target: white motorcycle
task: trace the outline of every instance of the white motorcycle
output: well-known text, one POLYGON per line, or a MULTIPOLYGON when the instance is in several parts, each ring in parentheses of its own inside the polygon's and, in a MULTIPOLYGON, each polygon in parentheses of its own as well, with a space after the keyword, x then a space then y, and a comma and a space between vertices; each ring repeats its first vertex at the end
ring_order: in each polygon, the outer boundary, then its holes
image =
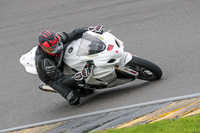
MULTIPOLYGON (((85 81, 86 89, 94 90, 99 89, 108 88, 123 84, 135 80, 136 78, 142 80, 152 81, 160 79, 162 76, 162 71, 159 66, 151 62, 141 58, 128 52, 124 51, 124 47, 123 42, 110 33, 110 31, 104 32, 103 34, 99 34, 89 31, 83 34, 82 38, 74 41, 69 44, 63 56, 63 60, 65 64, 64 74, 74 74, 77 72, 82 71, 85 66, 88 62, 92 62, 95 66, 90 73, 84 80, 85 81)), ((20 63, 24 66, 26 71, 33 74, 37 74, 35 63, 35 52, 37 47, 34 47, 31 51, 21 56, 20 63)), ((42 84, 39 87, 42 91, 57 92, 47 85, 42 84)))

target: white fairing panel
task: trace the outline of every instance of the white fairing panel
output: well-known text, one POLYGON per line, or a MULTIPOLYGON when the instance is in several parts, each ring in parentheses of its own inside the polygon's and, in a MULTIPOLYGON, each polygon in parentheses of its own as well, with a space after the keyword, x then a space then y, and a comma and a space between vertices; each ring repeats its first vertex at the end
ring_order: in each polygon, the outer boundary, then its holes
POLYGON ((77 39, 79 40, 74 41, 68 45, 67 50, 66 48, 65 54, 63 59, 64 63, 71 67, 72 68, 77 70, 78 71, 84 70, 83 69, 84 65, 85 67, 86 62, 81 61, 79 58, 79 56, 77 56, 77 52, 79 48, 81 41, 81 39, 77 39))
POLYGON ((79 47, 81 44, 82 38, 72 42, 73 43, 70 43, 65 52, 64 58, 64 62, 70 67, 80 71, 85 65, 86 61, 93 60, 95 66, 104 68, 111 67, 112 67, 117 64, 120 63, 122 56, 123 58, 124 53, 124 49, 123 42, 121 41, 111 34, 107 32, 106 32, 102 35, 91 32, 88 32, 88 34, 97 38, 105 44, 105 50, 102 51, 95 54, 85 55, 81 55, 80 57, 80 51, 82 51, 82 53, 81 54, 85 52, 87 53, 86 49, 83 48, 85 47, 79 47), (108 49, 111 44, 112 48, 113 49, 108 50, 108 49), (110 60, 114 60, 113 62, 109 62, 110 60), (118 45, 116 43, 117 41, 118 45))
POLYGON ((29 52, 25 54, 20 57, 20 62, 25 68, 26 72, 33 74, 37 74, 35 63, 35 54, 37 47, 37 46, 33 48, 29 51, 29 52))
POLYGON ((70 43, 65 52, 64 59, 63 59, 66 64, 70 67, 78 71, 82 71, 87 61, 88 61, 92 60, 94 63, 96 67, 93 72, 93 76, 91 78, 87 83, 92 83, 96 84, 94 79, 101 79, 101 80, 106 82, 107 80, 107 83, 116 78, 116 75, 112 73, 114 73, 114 65, 118 65, 121 66, 126 65, 123 63, 127 63, 127 57, 127 53, 124 52, 124 49, 123 42, 116 38, 115 36, 108 32, 103 33, 102 35, 94 33, 95 32, 87 32, 87 34, 83 34, 83 38, 77 40, 70 43), (94 42, 99 44, 98 45, 102 50, 93 54, 90 54, 91 47, 93 46, 93 48, 95 47, 94 42))

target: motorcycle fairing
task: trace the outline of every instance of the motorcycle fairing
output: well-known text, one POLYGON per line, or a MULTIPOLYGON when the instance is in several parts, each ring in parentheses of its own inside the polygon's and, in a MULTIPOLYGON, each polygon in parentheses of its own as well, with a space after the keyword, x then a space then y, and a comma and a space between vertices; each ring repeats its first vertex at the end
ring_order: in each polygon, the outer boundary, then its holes
POLYGON ((103 84, 107 84, 116 78, 116 74, 113 74, 115 69, 114 66, 116 65, 120 67, 124 67, 128 61, 129 62, 132 58, 132 57, 129 52, 124 52, 124 49, 123 42, 118 39, 114 36, 108 32, 103 33, 102 35, 98 34, 88 31, 89 32, 83 34, 83 37, 77 40, 70 43, 65 52, 64 58, 64 62, 70 67, 78 71, 82 71, 84 66, 85 66, 86 62, 92 60, 96 66, 92 73, 93 75, 85 81, 89 84, 96 84, 94 85, 105 83, 103 84), (110 45, 112 45, 112 48, 109 48, 110 45), (69 50, 73 48, 73 51, 69 50), (91 55, 91 51, 92 49, 92 53, 91 55))
POLYGON ((35 64, 35 54, 37 47, 36 45, 35 47, 30 50, 29 52, 25 54, 20 57, 20 62, 25 68, 26 72, 33 74, 37 74, 37 72, 35 64))

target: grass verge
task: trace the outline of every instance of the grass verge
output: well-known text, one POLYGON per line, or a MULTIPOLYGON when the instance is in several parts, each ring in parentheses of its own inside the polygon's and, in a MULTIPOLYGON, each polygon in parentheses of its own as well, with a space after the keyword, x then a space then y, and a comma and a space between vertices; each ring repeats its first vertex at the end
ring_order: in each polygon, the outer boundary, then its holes
POLYGON ((165 120, 157 122, 151 124, 137 125, 133 127, 126 128, 120 129, 110 129, 105 131, 99 132, 97 133, 200 133, 200 115, 196 115, 191 117, 181 118, 177 120, 165 120))

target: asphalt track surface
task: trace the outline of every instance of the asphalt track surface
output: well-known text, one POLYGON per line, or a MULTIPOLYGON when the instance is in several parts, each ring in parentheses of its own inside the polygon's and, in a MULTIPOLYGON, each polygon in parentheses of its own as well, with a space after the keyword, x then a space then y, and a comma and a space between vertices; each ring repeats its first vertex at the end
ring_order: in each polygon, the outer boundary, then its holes
POLYGON ((102 0, 57 0, 47 0, 43 1, 37 0, 0 0, 0 51, 1 55, 0 74, 0 129, 4 129, 24 125, 40 122, 81 114, 145 102, 190 94, 199 93, 200 69, 200 36, 200 0, 194 0, 116 0, 112 1, 102 0), (61 96, 57 94, 41 92, 38 88, 40 81, 37 76, 26 73, 24 69, 19 62, 20 56, 25 53, 38 44, 38 35, 43 30, 61 31, 72 32, 73 28, 93 25, 104 25, 106 31, 112 28, 112 33, 124 42, 125 46, 125 50, 158 64, 163 69, 163 78, 155 82, 149 82, 137 81, 124 85, 105 90, 101 90, 90 96, 81 100, 81 105, 74 107, 69 105, 61 96))

